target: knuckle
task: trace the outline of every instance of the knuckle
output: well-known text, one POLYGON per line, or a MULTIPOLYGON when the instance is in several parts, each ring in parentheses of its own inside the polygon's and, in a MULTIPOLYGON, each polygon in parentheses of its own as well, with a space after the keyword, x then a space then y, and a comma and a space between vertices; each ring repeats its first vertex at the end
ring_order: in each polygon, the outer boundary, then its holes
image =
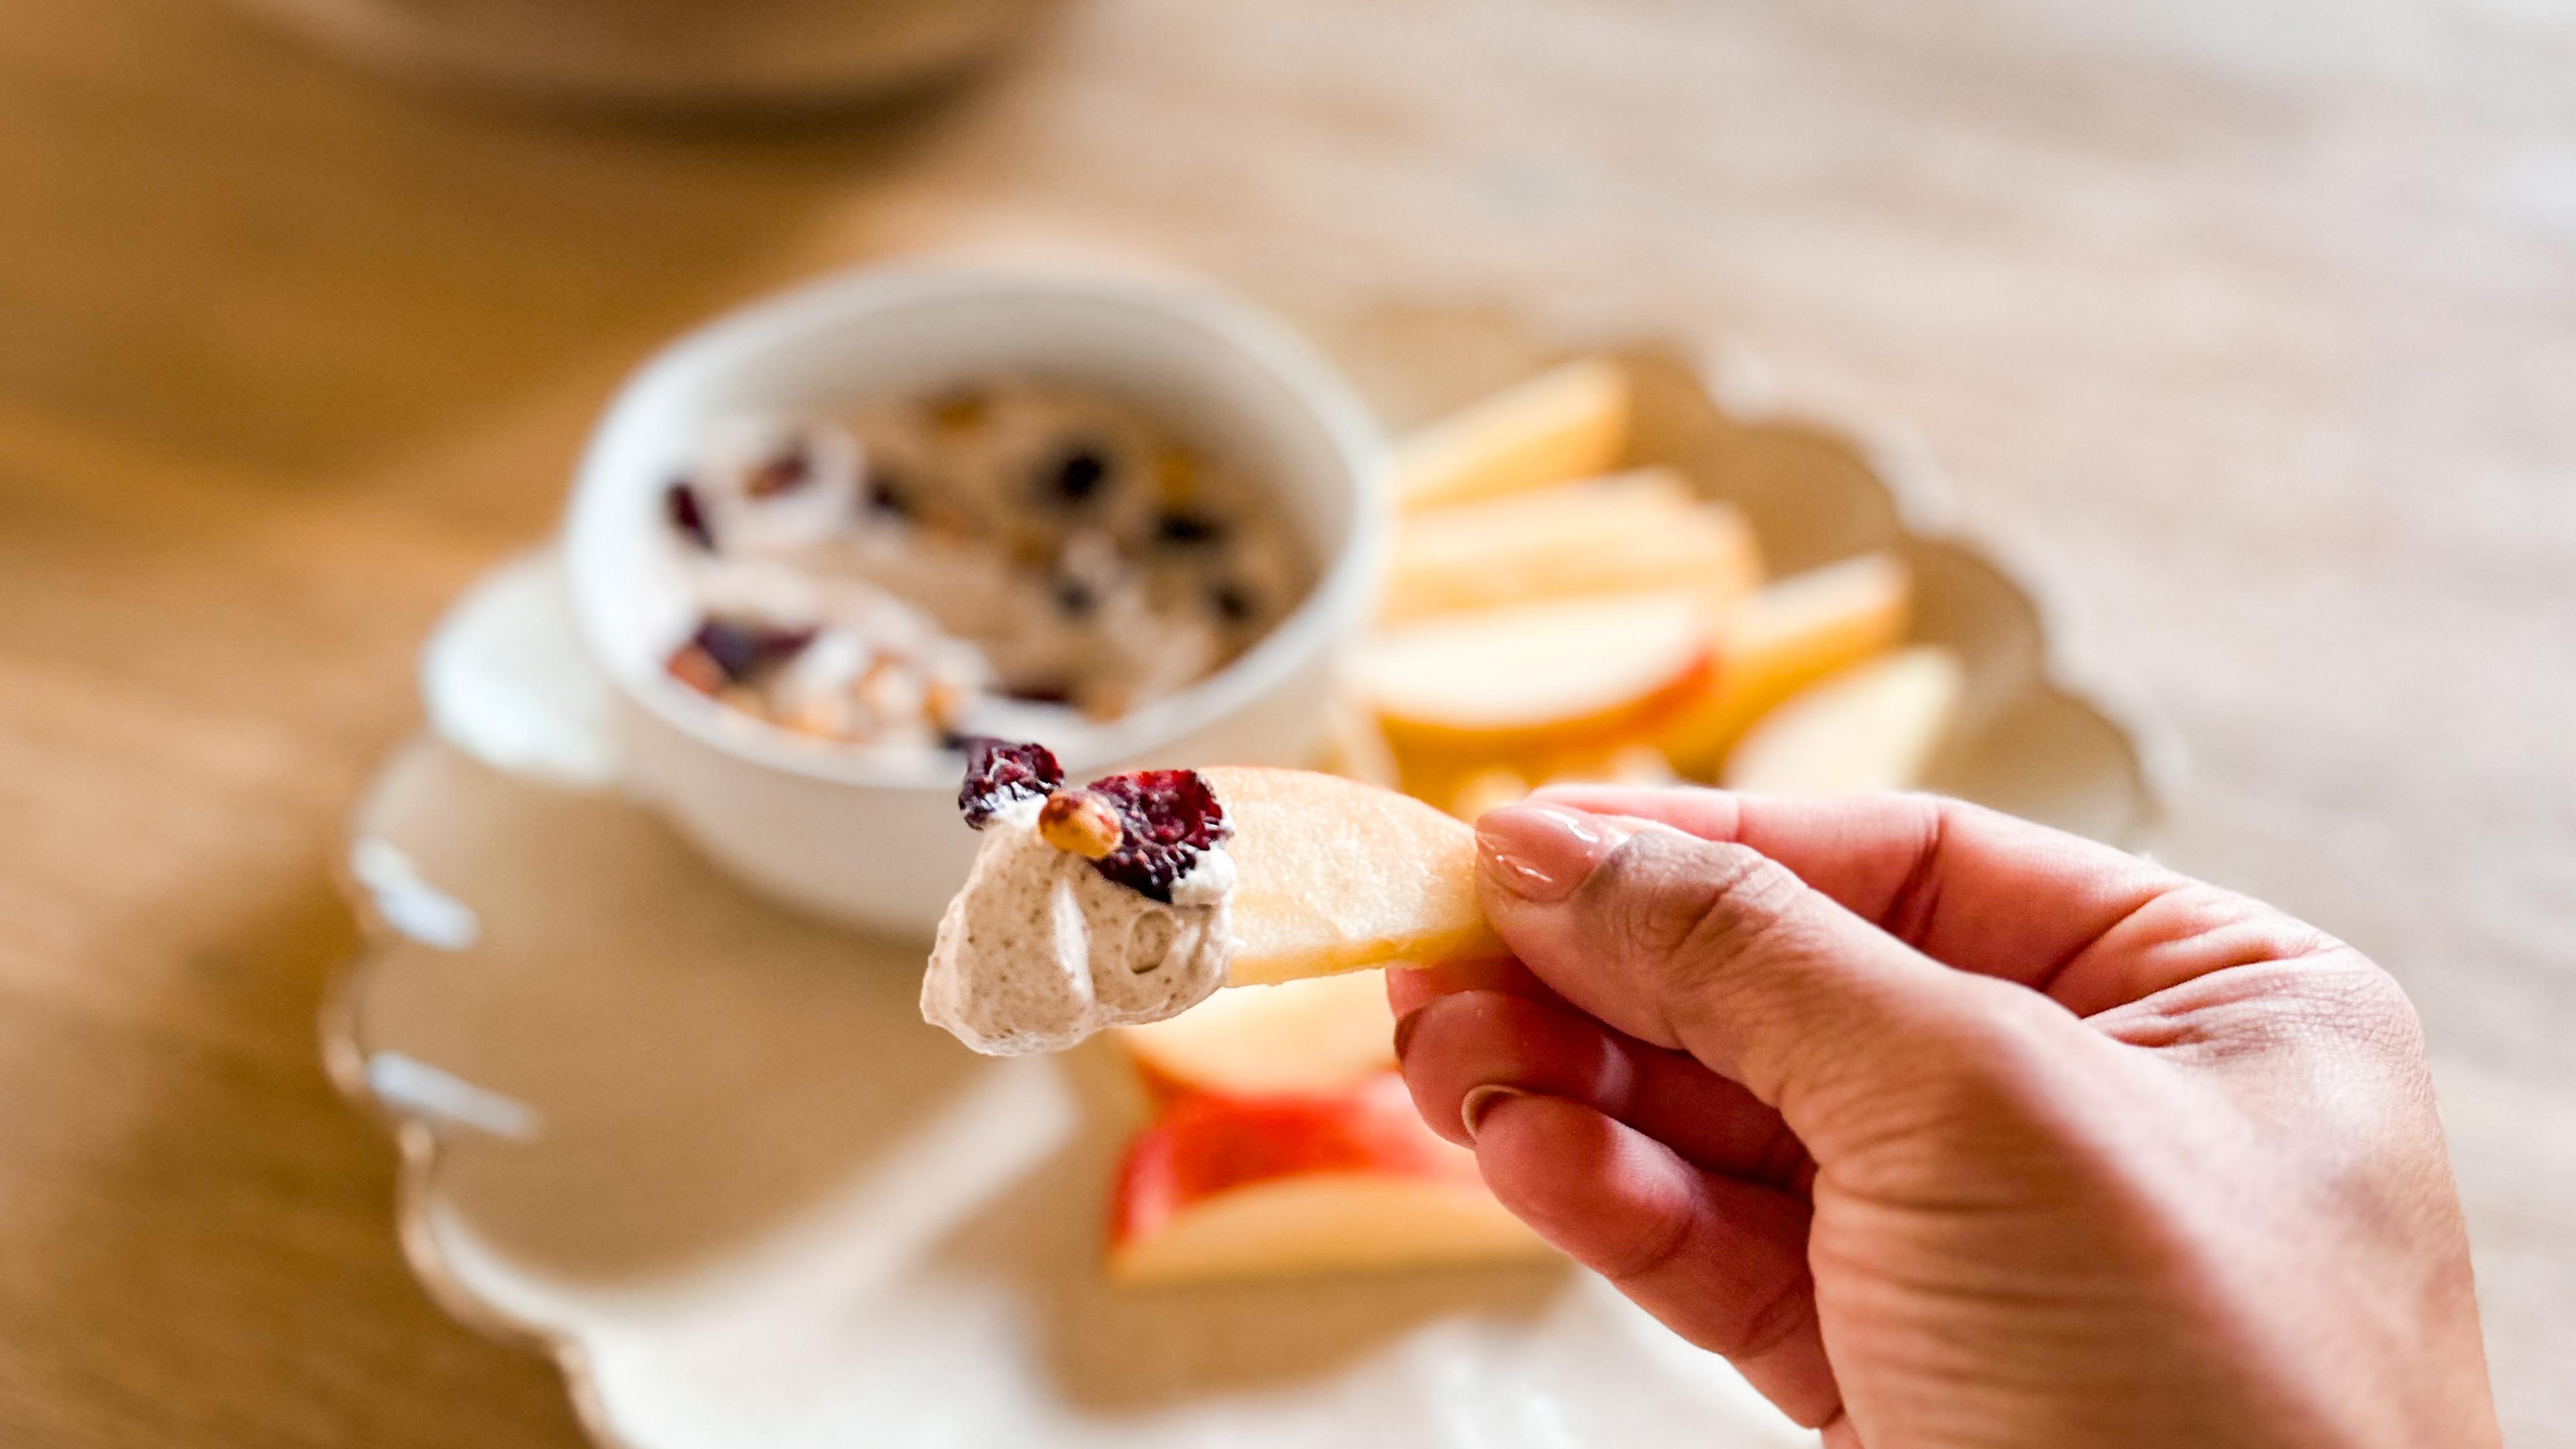
POLYGON ((1813 1278, 1803 1271, 1780 1284, 1773 1292, 1751 1304, 1734 1328, 1730 1342, 1715 1346, 1717 1352, 1730 1359, 1747 1360, 1761 1357, 1785 1345, 1804 1330, 1815 1315, 1813 1278))
POLYGON ((1786 868, 1743 845, 1681 841, 1650 832, 1632 838, 1606 861, 1594 877, 1596 922, 1603 936, 1636 962, 1669 972, 1705 972, 1737 958, 1780 923, 1803 886, 1786 868))
POLYGON ((1854 1140, 1891 1150, 1900 1162, 1962 1151, 1992 1155, 2048 1137, 2055 1108, 2088 1070, 2085 1036, 2071 1015, 2045 998, 2011 982, 1964 974, 1954 981, 1954 1006, 1924 1026, 1903 1064, 1863 1064, 1854 1070, 1881 1088, 1854 1140), (1885 1088, 1892 1081, 1903 1084, 1892 1096, 1885 1088))
POLYGON ((2278 1053, 2358 1054, 2379 1061, 2413 1061, 2424 1056, 2423 1029, 2412 1002, 2392 975, 2349 948, 2328 941, 2313 953, 2218 970, 2170 994, 2126 1009, 2119 1033, 2124 1039, 2184 1051, 2203 1060, 2259 1059, 2278 1053))
POLYGON ((2334 964, 2309 970, 2305 984, 2311 998, 2331 1013, 2338 1035, 2371 1047, 2412 1057, 2422 1055, 2424 1043, 2421 1021, 2410 998, 2391 974, 2357 954, 2345 949, 2334 954, 2334 964))
POLYGON ((1624 1250, 1596 1267, 1613 1284, 1628 1285, 1653 1277, 1679 1261, 1690 1245, 1697 1217, 1692 1205, 1677 1203, 1659 1215, 1651 1229, 1638 1235, 1624 1250))
POLYGON ((2066 1017, 2036 993, 1992 978, 1972 977, 1958 983, 1968 1007, 1946 1029, 1930 1033, 1924 1049, 1934 1068, 1925 1074, 1933 1087, 1993 1108, 2011 1109, 2045 1098, 2064 1065, 2066 1017))

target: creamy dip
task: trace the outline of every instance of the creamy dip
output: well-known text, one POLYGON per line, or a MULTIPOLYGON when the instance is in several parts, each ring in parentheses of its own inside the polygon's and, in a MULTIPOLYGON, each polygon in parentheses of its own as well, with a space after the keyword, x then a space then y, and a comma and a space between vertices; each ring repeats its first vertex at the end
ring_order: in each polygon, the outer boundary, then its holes
POLYGON ((1235 879, 1234 863, 1221 846, 1206 848, 1171 885, 1169 904, 1104 877, 1091 861, 1050 844, 1037 830, 1042 800, 1033 796, 1002 807, 981 827, 982 842, 965 886, 944 914, 921 994, 922 1015, 980 1053, 1003 1055, 1062 1050, 1111 1025, 1165 1020, 1206 998, 1223 984, 1233 947, 1228 906, 1235 879))
POLYGON ((799 417, 739 417, 712 425, 661 501, 674 578, 691 595, 688 632, 671 643, 665 666, 674 677, 752 719, 839 744, 937 750, 964 736, 1060 737, 1087 721, 1111 720, 1188 687, 1248 649, 1306 595, 1314 572, 1301 535, 1260 478, 1196 449, 1131 406, 1073 386, 998 378, 928 396, 862 399, 799 417))

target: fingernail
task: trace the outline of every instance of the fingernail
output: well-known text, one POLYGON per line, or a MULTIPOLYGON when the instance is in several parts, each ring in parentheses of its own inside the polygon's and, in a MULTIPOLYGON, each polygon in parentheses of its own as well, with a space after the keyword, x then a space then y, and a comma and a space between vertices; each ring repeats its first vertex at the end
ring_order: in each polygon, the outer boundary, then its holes
POLYGON ((1522 1089, 1500 1084, 1483 1084, 1470 1089, 1462 1098, 1461 1115, 1462 1128, 1471 1141, 1476 1137, 1481 1120, 1504 1099, 1528 1095, 1522 1089))
POLYGON ((1393 1029, 1393 1051, 1400 1065, 1403 1061, 1410 1042, 1418 1025, 1423 1009, 1418 1007, 1397 1019, 1393 1029))
POLYGON ((1603 818, 1551 805, 1516 805, 1488 812, 1477 821, 1478 842, 1496 883, 1523 899, 1543 903, 1561 900, 1572 893, 1605 855, 1631 832, 1626 826, 1603 818))

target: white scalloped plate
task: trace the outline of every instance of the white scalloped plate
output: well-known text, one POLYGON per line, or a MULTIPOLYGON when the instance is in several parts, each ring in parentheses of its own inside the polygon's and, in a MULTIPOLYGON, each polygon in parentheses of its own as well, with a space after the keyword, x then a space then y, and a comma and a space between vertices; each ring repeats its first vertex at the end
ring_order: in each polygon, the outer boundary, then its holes
MULTIPOLYGON (((1123 1071, 1103 1051, 1001 1063, 973 1057, 918 1020, 918 950, 796 920, 714 875, 637 805, 595 787, 614 770, 596 686, 569 653, 550 559, 508 565, 462 600, 423 658, 435 728, 391 759, 356 816, 347 874, 374 946, 337 981, 322 1027, 334 1079, 386 1121, 403 1146, 401 1233, 421 1278, 460 1319, 554 1355, 593 1434, 632 1449, 803 1449, 828 1445, 1553 1446, 1669 1442, 1762 1446, 1804 1442, 1719 1362, 1675 1341, 1593 1278, 1563 1266, 1137 1293, 1109 1290, 1095 1273, 1104 1186, 1119 1142, 1142 1113, 1123 1071)), ((1867 547, 1904 547, 1921 574, 1921 635, 1958 644, 1972 665, 1968 724, 1941 768, 1940 786, 2110 839, 2133 839, 2151 816, 2163 752, 2076 682, 2050 638, 2051 611, 1984 549, 1933 527, 1938 495, 1840 430, 1725 411, 1676 352, 1619 348, 1641 384, 1640 457, 1672 461, 1747 509, 1784 567, 1867 547)), ((1412 310, 1350 328, 1343 351, 1399 419, 1527 370, 1558 352, 1495 314, 1412 310)))

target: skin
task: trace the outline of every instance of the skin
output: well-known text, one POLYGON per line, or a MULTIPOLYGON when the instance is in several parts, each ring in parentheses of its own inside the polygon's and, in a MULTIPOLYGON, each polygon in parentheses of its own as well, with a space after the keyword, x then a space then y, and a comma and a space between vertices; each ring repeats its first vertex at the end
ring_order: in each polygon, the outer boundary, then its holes
POLYGON ((1479 821, 1482 901, 1518 960, 1392 973, 1402 1069, 1427 1122, 1474 1152, 1499 1200, 1685 1338, 1730 1359, 1755 1386, 1834 1449, 2489 1446, 2498 1444, 2464 1235, 2413 1010, 2390 977, 2349 947, 2279 912, 2112 849, 1959 803, 1915 796, 1806 800, 1602 787, 1553 790, 1479 821))

